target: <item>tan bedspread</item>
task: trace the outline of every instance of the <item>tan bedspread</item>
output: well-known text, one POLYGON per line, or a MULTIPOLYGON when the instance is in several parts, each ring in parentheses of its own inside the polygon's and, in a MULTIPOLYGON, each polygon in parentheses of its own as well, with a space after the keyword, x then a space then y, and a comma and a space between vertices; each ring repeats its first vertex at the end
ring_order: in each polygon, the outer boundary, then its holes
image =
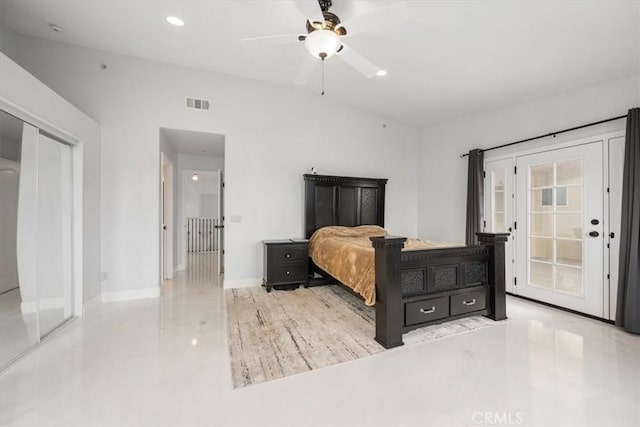
MULTIPOLYGON (((365 300, 366 305, 371 306, 375 304, 375 270, 374 251, 370 237, 385 236, 389 234, 381 227, 373 225, 367 225, 356 227, 346 227, 338 226, 324 227, 316 231, 310 239, 309 254, 317 266, 362 296, 365 300)), ((404 250, 413 250, 459 246, 464 245, 417 239, 406 239, 404 250)))

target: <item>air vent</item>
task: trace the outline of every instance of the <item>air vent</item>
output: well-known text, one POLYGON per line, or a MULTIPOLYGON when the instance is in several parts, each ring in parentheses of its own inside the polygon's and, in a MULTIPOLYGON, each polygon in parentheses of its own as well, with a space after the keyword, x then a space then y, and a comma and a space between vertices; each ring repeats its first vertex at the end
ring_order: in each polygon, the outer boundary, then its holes
POLYGON ((186 108, 194 109, 199 110, 209 110, 210 106, 210 104, 209 100, 189 97, 187 97, 186 100, 186 108))

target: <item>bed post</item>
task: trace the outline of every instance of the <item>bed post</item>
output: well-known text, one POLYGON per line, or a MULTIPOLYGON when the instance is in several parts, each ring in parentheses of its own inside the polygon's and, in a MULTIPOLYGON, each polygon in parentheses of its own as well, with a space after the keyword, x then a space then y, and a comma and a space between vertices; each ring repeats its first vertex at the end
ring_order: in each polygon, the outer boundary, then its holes
POLYGON ((477 232, 480 245, 486 245, 489 249, 489 262, 488 281, 490 285, 490 290, 489 303, 490 313, 488 317, 494 320, 503 320, 507 318, 506 313, 506 294, 505 271, 505 244, 508 240, 509 233, 485 233, 477 232))
POLYGON ((375 251, 375 288, 376 294, 375 313, 376 331, 375 340, 387 349, 403 345, 402 336, 403 319, 402 304, 401 274, 400 267, 401 251, 407 238, 399 237, 370 237, 375 251))

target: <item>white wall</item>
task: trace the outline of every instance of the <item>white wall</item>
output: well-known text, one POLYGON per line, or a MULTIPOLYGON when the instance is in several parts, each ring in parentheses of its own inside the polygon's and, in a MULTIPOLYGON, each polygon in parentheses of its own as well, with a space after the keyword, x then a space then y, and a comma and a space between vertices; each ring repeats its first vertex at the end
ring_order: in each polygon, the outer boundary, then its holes
MULTIPOLYGON (((17 39, 18 35, 14 32, 7 28, 0 25, 0 51, 13 60, 16 61, 17 55, 17 39)), ((0 3, 0 11, 2 8, 4 3, 0 3)))
MULTIPOLYGON (((423 127, 420 132, 418 208, 418 232, 420 237, 449 241, 464 241, 466 200, 467 158, 461 159, 459 155, 475 148, 485 148, 626 114, 628 109, 640 105, 640 74, 626 78, 605 82, 588 87, 534 100, 499 110, 480 113, 423 127)), ((485 154, 489 157, 507 153, 525 147, 534 147, 624 129, 625 121, 620 120, 551 138, 521 145, 517 148, 497 150, 485 154)))
POLYGON ((21 36, 18 40, 19 59, 26 68, 98 120, 102 126, 102 189, 103 271, 109 272, 110 280, 103 288, 108 291, 150 289, 158 286, 158 144, 160 127, 225 134, 226 214, 241 217, 240 223, 226 223, 226 284, 257 283, 262 271, 261 239, 303 236, 303 174, 313 165, 322 173, 389 178, 386 216, 388 229, 395 234, 415 235, 417 230, 417 158, 418 130, 414 127, 334 101, 330 98, 253 81, 21 36), (206 113, 184 109, 185 96, 197 96, 212 100, 212 109, 206 113), (100 69, 101 63, 107 63, 107 70, 100 69))
POLYGON ((74 277, 76 283, 82 283, 83 298, 85 302, 98 295, 100 291, 100 253, 101 249, 100 220, 101 187, 100 182, 100 125, 26 71, 4 54, 0 54, 0 107, 22 119, 28 117, 33 124, 54 134, 79 143, 74 149, 74 162, 81 158, 82 164, 80 176, 74 176, 74 185, 83 196, 73 201, 82 204, 76 207, 83 213, 74 219, 74 232, 82 238, 74 242, 74 247, 82 256, 82 262, 74 265, 80 277, 74 277))

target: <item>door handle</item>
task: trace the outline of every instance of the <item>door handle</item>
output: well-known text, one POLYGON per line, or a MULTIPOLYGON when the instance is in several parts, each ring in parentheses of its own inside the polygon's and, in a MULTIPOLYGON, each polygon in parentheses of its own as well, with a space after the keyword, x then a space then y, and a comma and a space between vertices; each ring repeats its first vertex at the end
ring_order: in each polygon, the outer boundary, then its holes
POLYGON ((599 232, 597 231, 591 231, 590 233, 589 231, 589 236, 593 237, 597 237, 599 236, 599 232))
POLYGON ((615 234, 614 232, 610 232, 610 233, 609 237, 611 238, 615 238, 615 234))

